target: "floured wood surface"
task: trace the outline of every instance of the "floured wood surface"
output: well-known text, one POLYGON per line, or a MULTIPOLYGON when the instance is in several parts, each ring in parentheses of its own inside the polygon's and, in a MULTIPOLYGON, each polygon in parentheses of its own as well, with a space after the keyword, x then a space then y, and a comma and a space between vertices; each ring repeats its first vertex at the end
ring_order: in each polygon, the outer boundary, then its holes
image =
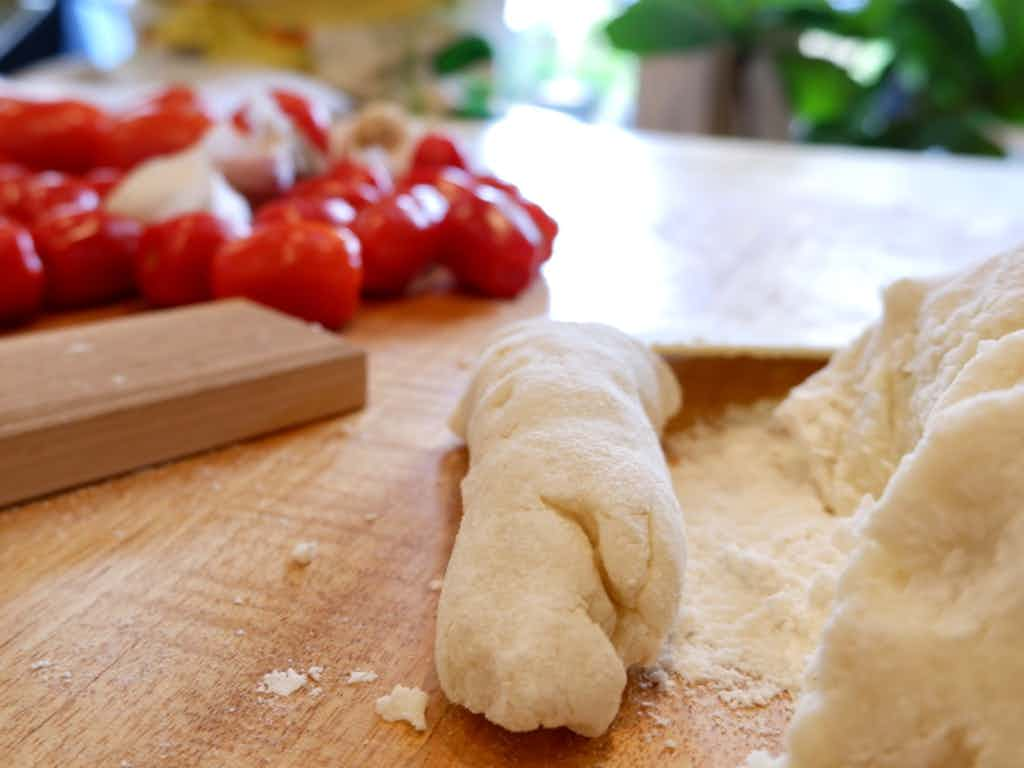
MULTIPOLYGON (((433 617, 438 594, 429 584, 443 573, 461 510, 458 485, 466 469, 466 453, 444 426, 476 351, 494 324, 542 310, 544 292, 540 287, 515 306, 431 296, 368 310, 348 338, 371 351, 370 404, 363 413, 221 451, 0 513, 0 723, 0 749, 16 766, 101 764, 233 766, 272 765, 644 765, 652 763, 729 768, 751 748, 774 747, 789 708, 786 702, 739 714, 725 708, 711 691, 659 690, 631 682, 620 717, 606 737, 590 741, 561 730, 514 736, 444 701, 432 665, 433 617), (372 703, 397 683, 419 686, 431 694, 426 734, 378 719, 372 703), (266 672, 323 666, 319 696, 307 685, 286 698, 256 691, 266 672), (317 541, 316 555, 306 568, 292 563, 292 549, 301 541, 317 541), (373 670, 379 679, 365 684, 346 685, 351 670, 373 670)), ((751 394, 751 375, 778 389, 807 374, 816 364, 788 363, 769 374, 764 361, 728 361, 719 369, 705 360, 684 364, 692 413, 714 413, 722 397, 743 399, 751 394)))
MULTIPOLYGON (((444 426, 477 351, 494 326, 545 311, 563 318, 604 320, 649 338, 676 343, 718 327, 721 345, 815 348, 842 343, 869 310, 846 277, 868 246, 887 270, 923 267, 985 255, 1024 233, 1009 216, 1011 169, 967 160, 944 169, 931 160, 884 154, 861 161, 836 150, 763 149, 750 145, 629 138, 595 129, 577 137, 561 122, 540 142, 518 125, 531 156, 514 156, 512 118, 481 137, 482 156, 561 216, 565 236, 543 282, 513 304, 429 294, 400 303, 367 305, 345 336, 369 352, 369 406, 359 414, 248 443, 0 513, 0 754, 9 766, 345 766, 353 765, 683 766, 732 768, 752 749, 777 747, 790 704, 778 698, 765 709, 729 711, 710 690, 649 690, 631 682, 619 718, 605 737, 590 741, 561 730, 514 736, 444 701, 432 669, 433 620, 438 592, 429 585, 442 575, 460 516, 459 483, 466 469, 466 453, 444 426), (373 702, 399 682, 430 693, 425 734, 377 718, 373 702), (323 667, 317 695, 309 683, 285 698, 256 690, 267 672, 323 667), (295 545, 316 541, 316 556, 303 568, 291 562, 295 545), (376 681, 345 684, 353 670, 377 672, 376 681), (841 182, 847 172, 862 180, 857 189, 841 182), (877 185, 895 180, 898 196, 877 185)), ((820 365, 819 361, 677 359, 688 397, 677 429, 732 402, 779 395, 820 365)), ((92 313, 93 318, 139 309, 131 305, 92 313)), ((44 324, 81 323, 83 316, 63 316, 44 324)))

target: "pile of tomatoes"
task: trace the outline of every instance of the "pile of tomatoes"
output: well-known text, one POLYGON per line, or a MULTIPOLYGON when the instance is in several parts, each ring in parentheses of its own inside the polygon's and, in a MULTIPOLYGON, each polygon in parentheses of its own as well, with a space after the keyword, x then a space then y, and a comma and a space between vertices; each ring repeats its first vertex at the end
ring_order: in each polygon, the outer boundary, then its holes
MULTIPOLYGON (((240 231, 206 211, 194 211, 149 225, 103 210, 103 199, 128 170, 148 158, 179 152, 197 143, 213 123, 189 88, 171 88, 127 113, 113 115, 78 101, 34 102, 0 99, 0 323, 19 322, 41 310, 90 307, 138 293, 155 306, 175 306, 221 297, 244 296, 333 329, 346 323, 355 313, 361 296, 395 297, 434 264, 449 268, 461 288, 492 297, 512 297, 524 290, 550 255, 558 225, 540 207, 521 196, 515 187, 489 175, 476 173, 451 137, 434 131, 424 134, 415 145, 407 171, 398 177, 347 156, 319 175, 299 181, 280 196, 257 206, 251 230, 240 231)), ((274 99, 315 147, 326 148, 325 118, 298 94, 274 90, 274 99)), ((244 116, 236 112, 231 121, 240 130, 246 130, 244 116)))

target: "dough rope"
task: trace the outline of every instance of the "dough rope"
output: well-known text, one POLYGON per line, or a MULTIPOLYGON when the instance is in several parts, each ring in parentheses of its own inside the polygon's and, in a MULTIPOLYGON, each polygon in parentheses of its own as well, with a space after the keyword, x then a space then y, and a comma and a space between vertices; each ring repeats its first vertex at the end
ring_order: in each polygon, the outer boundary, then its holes
POLYGON ((441 687, 450 699, 512 731, 564 726, 589 737, 602 734, 616 715, 630 665, 654 662, 677 615, 685 561, 682 517, 659 444, 659 434, 681 403, 679 387, 668 367, 644 346, 610 327, 532 320, 503 329, 485 352, 452 419, 452 429, 467 440, 472 464, 462 486, 464 515, 445 577, 438 613, 435 657, 441 687))

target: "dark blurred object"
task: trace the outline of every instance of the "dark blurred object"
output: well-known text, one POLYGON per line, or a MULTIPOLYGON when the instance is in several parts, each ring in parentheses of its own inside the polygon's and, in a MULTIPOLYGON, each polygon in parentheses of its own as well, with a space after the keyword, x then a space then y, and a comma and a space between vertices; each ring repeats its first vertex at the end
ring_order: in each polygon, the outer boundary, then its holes
POLYGON ((718 124, 728 132, 742 133, 742 122, 729 117, 742 112, 752 63, 767 56, 774 64, 793 118, 792 133, 807 141, 916 149, 941 148, 954 152, 1003 155, 997 136, 1008 123, 1024 122, 1024 4, 1018 0, 973 0, 969 3, 946 0, 761 0, 744 4, 729 0, 640 0, 607 25, 607 33, 615 46, 641 55, 714 49, 723 53, 724 84, 718 96, 725 117, 718 124))
POLYGON ((40 60, 54 56, 64 49, 63 27, 58 0, 24 0, 16 2, 8 1, 0 3, 0 72, 9 73, 40 60))

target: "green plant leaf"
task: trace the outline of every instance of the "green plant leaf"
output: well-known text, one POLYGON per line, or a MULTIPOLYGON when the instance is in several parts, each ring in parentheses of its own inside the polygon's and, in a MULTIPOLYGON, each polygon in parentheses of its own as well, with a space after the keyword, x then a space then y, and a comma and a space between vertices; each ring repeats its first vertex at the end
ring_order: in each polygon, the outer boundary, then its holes
POLYGON ((986 77, 986 66, 973 28, 964 10, 950 0, 907 0, 900 13, 893 18, 888 33, 897 49, 897 61, 920 74, 920 87, 929 91, 930 98, 945 108, 958 108, 967 102, 983 88, 986 77))
POLYGON ((850 112, 855 102, 861 95, 862 89, 843 69, 831 62, 821 59, 805 57, 797 53, 789 53, 778 56, 777 63, 781 79, 795 117, 810 124, 831 122, 839 119, 850 112))
POLYGON ((440 75, 452 74, 484 61, 490 61, 494 55, 489 43, 482 37, 475 35, 468 35, 458 39, 445 47, 435 55, 432 64, 434 72, 440 75))
POLYGON ((1005 151, 984 132, 984 122, 974 114, 941 117, 920 115, 911 120, 893 125, 887 136, 882 137, 887 145, 920 150, 937 148, 960 154, 976 154, 994 156, 1002 156, 1005 151))
POLYGON ((729 0, 639 0, 606 25, 605 31, 610 41, 615 47, 642 55, 667 52, 685 51, 710 46, 732 38, 737 21, 735 4, 729 0))

